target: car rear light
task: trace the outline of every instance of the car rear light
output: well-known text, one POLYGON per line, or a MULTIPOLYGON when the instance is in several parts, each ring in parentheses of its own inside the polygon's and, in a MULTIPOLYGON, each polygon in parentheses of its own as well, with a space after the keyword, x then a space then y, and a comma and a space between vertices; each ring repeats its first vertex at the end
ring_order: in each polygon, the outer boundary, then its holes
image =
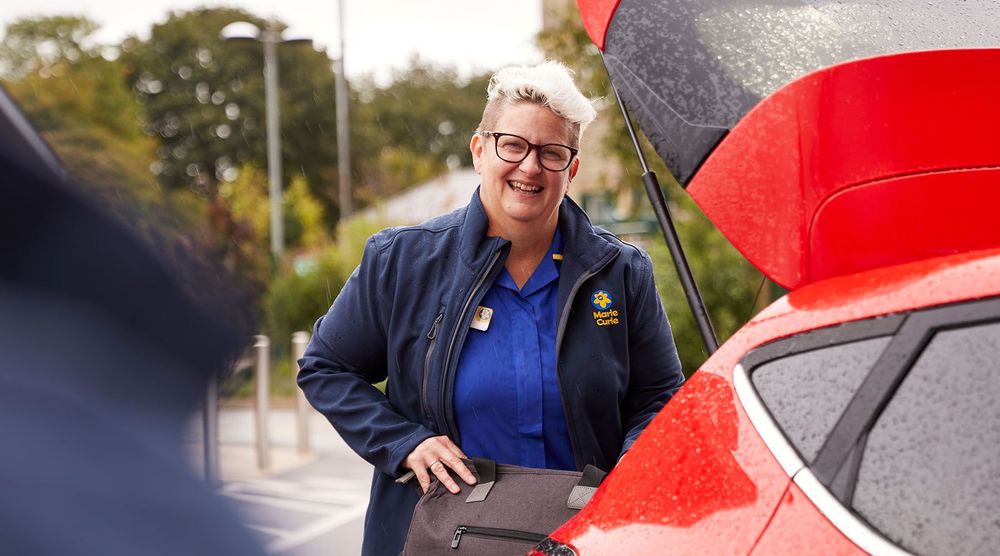
POLYGON ((576 549, 570 545, 555 540, 548 537, 528 553, 528 556, 578 556, 576 549))

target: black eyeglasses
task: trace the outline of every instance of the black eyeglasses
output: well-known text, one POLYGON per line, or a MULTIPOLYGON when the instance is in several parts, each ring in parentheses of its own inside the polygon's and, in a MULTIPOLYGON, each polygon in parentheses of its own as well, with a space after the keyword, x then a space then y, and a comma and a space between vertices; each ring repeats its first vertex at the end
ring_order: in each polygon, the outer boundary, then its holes
POLYGON ((525 159, 532 150, 537 150, 539 162, 543 168, 555 172, 562 172, 568 167, 579 150, 565 145, 552 143, 542 145, 534 144, 519 136, 507 133, 487 131, 480 132, 494 137, 496 154, 501 160, 512 163, 519 163, 525 159))

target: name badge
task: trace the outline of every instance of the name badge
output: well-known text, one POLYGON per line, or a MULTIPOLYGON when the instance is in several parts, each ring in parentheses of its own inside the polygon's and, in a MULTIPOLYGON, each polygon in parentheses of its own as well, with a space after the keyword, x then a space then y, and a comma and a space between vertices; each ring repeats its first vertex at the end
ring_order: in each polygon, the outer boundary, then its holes
POLYGON ((493 315, 493 309, 486 307, 478 306, 475 314, 470 326, 473 329, 483 331, 487 331, 493 315))

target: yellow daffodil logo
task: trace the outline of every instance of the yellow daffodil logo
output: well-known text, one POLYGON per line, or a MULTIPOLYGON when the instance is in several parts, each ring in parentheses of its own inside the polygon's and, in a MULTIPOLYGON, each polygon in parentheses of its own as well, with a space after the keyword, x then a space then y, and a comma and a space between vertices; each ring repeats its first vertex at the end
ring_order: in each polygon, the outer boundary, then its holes
POLYGON ((592 305, 599 310, 604 311, 613 305, 613 301, 609 293, 604 290, 597 290, 592 295, 592 305))

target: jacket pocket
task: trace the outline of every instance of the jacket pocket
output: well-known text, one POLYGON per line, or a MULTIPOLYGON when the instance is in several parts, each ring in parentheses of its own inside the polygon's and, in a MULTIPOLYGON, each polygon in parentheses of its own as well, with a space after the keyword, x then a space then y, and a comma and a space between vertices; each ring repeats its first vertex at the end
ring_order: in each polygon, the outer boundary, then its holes
POLYGON ((421 385, 421 404, 424 419, 429 422, 432 417, 430 400, 428 396, 429 378, 431 360, 436 343, 439 330, 445 314, 441 311, 435 319, 430 329, 427 334, 428 344, 424 359, 423 370, 421 385))

